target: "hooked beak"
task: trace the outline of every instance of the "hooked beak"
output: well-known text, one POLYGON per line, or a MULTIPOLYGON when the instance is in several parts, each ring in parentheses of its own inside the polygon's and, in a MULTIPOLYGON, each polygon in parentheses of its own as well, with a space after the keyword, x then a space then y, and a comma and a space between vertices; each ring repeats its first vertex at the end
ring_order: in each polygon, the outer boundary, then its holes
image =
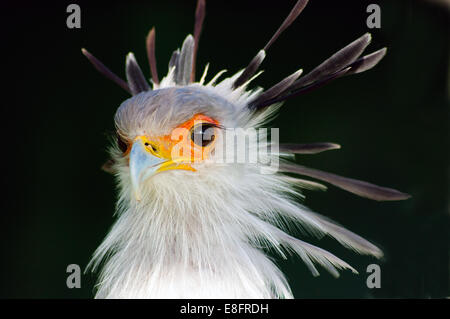
POLYGON ((191 170, 196 171, 190 165, 182 164, 182 159, 176 159, 172 160, 169 154, 163 150, 159 148, 157 144, 151 142, 144 136, 138 136, 133 143, 130 153, 129 162, 131 181, 132 187, 136 200, 139 201, 142 199, 142 195, 141 188, 144 181, 159 172, 176 169, 191 170))
POLYGON ((141 200, 141 192, 140 188, 142 184, 149 176, 154 175, 157 171, 160 165, 168 160, 160 158, 150 152, 145 144, 146 143, 144 139, 138 136, 133 144, 131 150, 130 155, 130 159, 129 163, 130 169, 131 181, 134 194, 137 201, 141 200))

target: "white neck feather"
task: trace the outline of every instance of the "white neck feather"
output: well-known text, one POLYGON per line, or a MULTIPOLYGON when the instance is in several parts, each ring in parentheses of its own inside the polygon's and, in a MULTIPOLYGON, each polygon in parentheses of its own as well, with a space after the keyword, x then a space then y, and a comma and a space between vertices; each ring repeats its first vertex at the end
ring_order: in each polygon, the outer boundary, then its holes
POLYGON ((356 273, 355 269, 345 262, 327 251, 291 236, 282 230, 286 225, 282 220, 300 225, 305 234, 321 237, 328 235, 347 247, 359 253, 381 257, 382 253, 377 247, 361 237, 298 204, 295 199, 301 196, 294 188, 296 181, 279 174, 261 174, 259 167, 248 165, 206 166, 196 172, 174 171, 155 175, 141 188, 144 196, 140 202, 130 198, 129 170, 123 162, 119 169, 120 196, 117 213, 118 218, 108 235, 96 251, 89 266, 94 270, 103 264, 98 284, 97 298, 291 298, 292 294, 284 276, 260 248, 271 247, 284 257, 286 252, 297 254, 316 277, 320 273, 315 265, 320 265, 337 278, 341 269, 348 269, 356 273))
MULTIPOLYGON (((131 201, 125 195, 119 203, 119 218, 93 258, 94 269, 106 258, 100 278, 96 298, 257 298, 292 297, 289 287, 283 275, 264 253, 251 245, 248 238, 252 230, 246 221, 236 217, 250 214, 236 205, 237 201, 229 196, 234 192, 222 190, 215 185, 213 195, 209 191, 207 184, 215 178, 210 176, 204 180, 186 184, 180 183, 177 174, 160 175, 165 181, 160 183, 156 180, 154 185, 165 185, 160 187, 153 187, 147 191, 148 197, 138 203, 131 201)), ((122 194, 128 194, 126 188, 122 194)))

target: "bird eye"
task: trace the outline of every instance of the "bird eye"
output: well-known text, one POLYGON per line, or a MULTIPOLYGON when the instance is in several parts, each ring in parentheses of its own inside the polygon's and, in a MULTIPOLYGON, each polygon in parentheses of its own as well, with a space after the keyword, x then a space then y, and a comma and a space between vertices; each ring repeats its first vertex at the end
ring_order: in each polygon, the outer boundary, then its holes
POLYGON ((128 145, 127 141, 123 139, 120 135, 121 134, 117 134, 117 144, 120 150, 125 154, 128 149, 128 145))
POLYGON ((215 138, 214 131, 215 125, 207 123, 202 123, 197 125, 196 125, 191 129, 191 133, 190 137, 191 139, 196 145, 204 147, 210 144, 215 138))

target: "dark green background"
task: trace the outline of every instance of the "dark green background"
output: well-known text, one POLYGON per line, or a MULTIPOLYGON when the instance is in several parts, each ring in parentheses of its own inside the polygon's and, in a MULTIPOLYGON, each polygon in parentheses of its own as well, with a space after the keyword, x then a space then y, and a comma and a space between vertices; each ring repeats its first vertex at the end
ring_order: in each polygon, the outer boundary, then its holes
MULTIPOLYGON (((295 297, 420 298, 449 296, 449 228, 448 183, 449 109, 447 88, 449 31, 448 10, 424 1, 379 1, 382 11, 382 29, 368 30, 365 23, 367 5, 373 1, 336 1, 314 0, 270 50, 262 66, 265 72, 256 82, 266 88, 301 67, 307 72, 336 51, 368 31, 375 35, 369 51, 388 46, 388 55, 376 68, 366 73, 338 80, 317 91, 288 101, 272 126, 280 128, 281 142, 303 142, 330 141, 340 143, 343 149, 312 156, 298 156, 297 161, 313 167, 399 189, 414 196, 408 201, 380 203, 360 198, 332 187, 325 193, 306 192, 306 205, 380 245, 387 257, 381 262, 382 288, 370 290, 365 285, 367 265, 378 261, 349 252, 331 240, 310 241, 334 252, 359 270, 359 276, 346 272, 337 280, 323 271, 321 277, 313 278, 298 258, 278 262, 289 278, 295 297)), ((1 298, 92 298, 95 277, 90 274, 82 276, 82 289, 66 288, 66 266, 72 262, 84 267, 112 224, 116 193, 113 178, 99 169, 106 159, 107 136, 113 129, 113 114, 128 94, 97 73, 81 54, 80 48, 85 47, 123 77, 125 55, 132 50, 148 76, 144 42, 148 30, 156 25, 156 49, 160 78, 166 71, 171 52, 180 46, 187 33, 192 33, 195 1, 111 1, 107 2, 67 1, 1 3, 1 20, 3 63, 2 76, 6 83, 2 85, 3 187, 1 222, 1 298), (72 2, 81 4, 82 30, 71 30, 66 27, 66 6, 72 2)), ((210 75, 225 68, 234 73, 244 66, 272 35, 295 1, 228 1, 207 1, 207 15, 198 58, 199 68, 210 62, 210 75)))

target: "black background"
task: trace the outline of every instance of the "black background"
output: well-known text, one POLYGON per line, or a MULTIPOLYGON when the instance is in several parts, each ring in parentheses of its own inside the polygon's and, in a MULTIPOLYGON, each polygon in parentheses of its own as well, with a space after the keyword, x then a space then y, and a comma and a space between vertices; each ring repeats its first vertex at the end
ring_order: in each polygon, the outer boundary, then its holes
MULTIPOLYGON (((266 88, 299 68, 308 71, 336 51, 368 31, 373 33, 371 51, 387 46, 388 54, 377 67, 366 73, 338 80, 321 89, 287 102, 272 125, 280 128, 281 142, 303 142, 330 141, 340 143, 343 149, 314 156, 297 157, 297 161, 313 167, 399 189, 414 196, 408 201, 380 203, 360 198, 332 187, 325 193, 306 192, 306 205, 380 245, 386 254, 384 261, 356 255, 330 240, 308 240, 334 253, 351 264, 360 272, 359 276, 346 272, 336 280, 323 271, 320 277, 314 279, 299 259, 279 260, 279 265, 286 274, 296 297, 347 298, 449 297, 448 132, 448 48, 449 40, 448 9, 426 1, 378 1, 382 11, 382 29, 368 30, 366 24, 366 7, 371 1, 339 1, 315 0, 310 3, 300 17, 274 44, 262 66, 265 71, 256 82, 266 88), (366 266, 372 263, 380 263, 382 272, 382 288, 373 290, 366 288, 366 266)), ((196 1, 50 1, 28 2, 1 3, 2 77, 3 196, 1 218, 1 298, 92 298, 95 275, 82 275, 82 289, 66 288, 66 265, 75 263, 84 268, 112 224, 116 193, 113 178, 99 169, 107 157, 108 134, 113 131, 113 114, 128 94, 97 73, 79 51, 84 46, 119 75, 123 76, 125 55, 132 50, 148 76, 144 42, 148 30, 156 25, 156 51, 160 79, 166 72, 171 52, 180 46, 186 35, 192 32, 196 1), (66 6, 72 2, 81 5, 82 29, 66 28, 66 6)), ((200 44, 197 74, 210 62, 210 75, 226 68, 231 74, 241 69, 268 40, 296 1, 207 1, 207 14, 200 44)))

